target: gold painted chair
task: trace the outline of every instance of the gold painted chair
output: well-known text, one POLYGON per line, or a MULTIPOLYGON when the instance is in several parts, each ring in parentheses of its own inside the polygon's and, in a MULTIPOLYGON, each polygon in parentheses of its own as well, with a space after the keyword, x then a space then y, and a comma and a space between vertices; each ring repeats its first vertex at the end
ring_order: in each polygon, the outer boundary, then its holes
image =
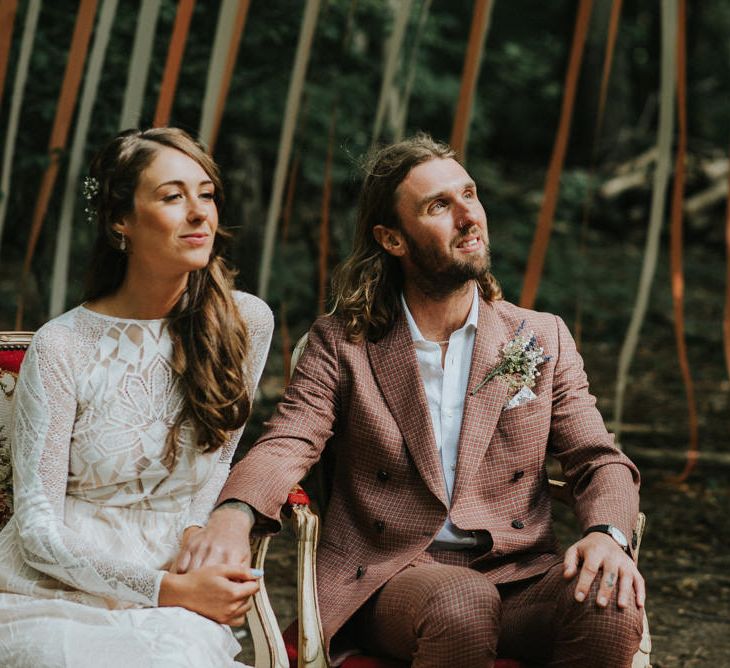
MULTIPOLYGON (((319 517, 311 510, 308 496, 299 487, 289 495, 289 504, 298 544, 298 584, 297 588, 298 620, 281 635, 278 631, 273 613, 266 610, 260 600, 254 601, 254 609, 248 616, 256 651, 256 668, 330 668, 325 653, 316 592, 316 549, 319 527, 319 517), (268 652, 269 663, 262 662, 268 652)), ((371 657, 355 656, 344 661, 343 668, 409 668, 406 664, 371 657)), ((644 627, 640 647, 633 659, 632 668, 650 668, 651 639, 646 614, 644 612, 644 627)), ((254 567, 263 568, 269 541, 267 537, 254 541, 252 549, 254 567)), ((561 502, 570 504, 570 498, 565 481, 549 480, 553 498, 561 502)), ((638 559, 646 519, 644 514, 640 513, 635 527, 636 539, 635 559, 638 559)), ((522 662, 506 658, 498 658, 494 668, 523 668, 522 662)), ((307 335, 298 341, 292 356, 292 371, 306 344, 307 335)))

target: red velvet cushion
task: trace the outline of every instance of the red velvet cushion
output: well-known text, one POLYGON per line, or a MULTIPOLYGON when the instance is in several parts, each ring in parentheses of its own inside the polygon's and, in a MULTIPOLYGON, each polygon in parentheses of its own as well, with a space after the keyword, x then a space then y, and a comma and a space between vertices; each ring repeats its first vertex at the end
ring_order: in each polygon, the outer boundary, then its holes
POLYGON ((287 500, 288 505, 310 505, 310 500, 306 492, 299 486, 296 486, 289 492, 287 500))
MULTIPOLYGON (((342 663, 342 668, 408 668, 407 664, 393 660, 356 655, 348 658, 342 663)), ((290 668, 297 668, 298 644, 298 635, 297 622, 296 620, 284 631, 283 636, 287 654, 290 664, 290 668)), ((511 659, 502 659, 498 658, 494 664, 494 668, 524 668, 524 665, 519 661, 511 659)))
POLYGON ((283 632, 283 637, 287 654, 290 664, 290 668, 297 668, 298 648, 298 638, 297 619, 283 632))
POLYGON ((0 350, 0 369, 14 373, 19 373, 20 366, 26 351, 24 350, 0 350))

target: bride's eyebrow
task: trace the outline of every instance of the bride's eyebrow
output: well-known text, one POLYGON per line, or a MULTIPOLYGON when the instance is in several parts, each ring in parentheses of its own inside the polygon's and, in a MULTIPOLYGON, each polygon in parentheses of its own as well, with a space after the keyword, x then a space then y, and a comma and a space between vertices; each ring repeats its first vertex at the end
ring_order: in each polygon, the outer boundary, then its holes
MULTIPOLYGON (((174 185, 176 186, 183 187, 185 184, 185 182, 181 180, 171 180, 161 183, 155 187, 155 191, 164 186, 174 185)), ((209 185, 214 185, 213 181, 209 179, 199 181, 198 186, 209 185)))

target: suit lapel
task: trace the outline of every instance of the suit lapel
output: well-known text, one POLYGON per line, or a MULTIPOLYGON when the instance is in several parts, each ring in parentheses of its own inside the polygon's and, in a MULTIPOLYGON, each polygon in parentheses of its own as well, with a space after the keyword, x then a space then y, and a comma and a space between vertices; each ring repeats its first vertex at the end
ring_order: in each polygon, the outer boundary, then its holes
POLYGON ((473 390, 494 368, 499 362, 500 350, 514 335, 501 320, 493 303, 488 303, 482 300, 479 304, 479 314, 468 384, 464 405, 454 488, 452 496, 452 506, 456 503, 462 490, 466 488, 471 477, 479 467, 484 457, 507 397, 508 386, 498 378, 493 378, 472 395, 473 390))
POLYGON ((391 413, 400 429, 408 449, 422 478, 430 490, 444 505, 448 506, 442 469, 436 446, 429 409, 412 339, 405 317, 401 314, 390 332, 377 343, 368 342, 367 347, 374 375, 391 413))

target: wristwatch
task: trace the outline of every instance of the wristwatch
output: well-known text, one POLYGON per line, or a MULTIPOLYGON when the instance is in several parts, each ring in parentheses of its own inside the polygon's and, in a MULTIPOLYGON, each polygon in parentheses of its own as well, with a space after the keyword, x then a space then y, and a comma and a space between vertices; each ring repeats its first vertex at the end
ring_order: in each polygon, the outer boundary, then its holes
POLYGON ((591 533, 596 532, 605 533, 615 540, 618 545, 629 555, 629 543, 622 531, 613 525, 607 524, 601 524, 592 526, 586 529, 583 534, 585 536, 591 533))

